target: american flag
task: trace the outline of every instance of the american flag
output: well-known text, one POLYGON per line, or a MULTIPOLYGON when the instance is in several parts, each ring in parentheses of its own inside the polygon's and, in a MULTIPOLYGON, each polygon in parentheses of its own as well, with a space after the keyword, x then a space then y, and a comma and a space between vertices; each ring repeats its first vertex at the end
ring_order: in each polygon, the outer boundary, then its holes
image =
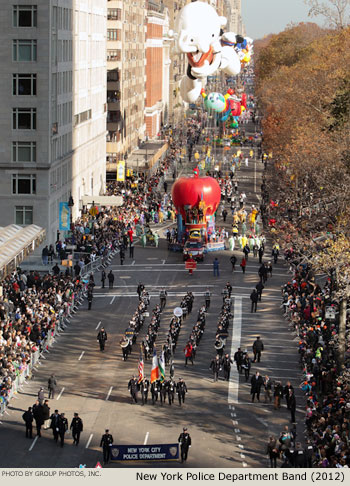
POLYGON ((142 355, 142 352, 140 352, 140 357, 138 367, 138 383, 140 384, 144 378, 144 363, 142 355))

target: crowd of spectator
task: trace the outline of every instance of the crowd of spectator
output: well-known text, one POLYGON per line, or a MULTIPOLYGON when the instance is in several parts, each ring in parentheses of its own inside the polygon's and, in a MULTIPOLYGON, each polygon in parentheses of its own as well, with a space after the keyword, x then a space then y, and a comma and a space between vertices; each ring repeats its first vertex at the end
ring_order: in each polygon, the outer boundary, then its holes
POLYGON ((337 316, 333 319, 326 318, 326 306, 337 308, 337 304, 332 300, 332 287, 330 279, 322 286, 317 283, 312 268, 305 263, 300 264, 292 250, 287 250, 286 255, 287 261, 293 263, 294 273, 292 280, 283 287, 283 303, 285 314, 294 326, 299 339, 300 362, 303 368, 304 380, 300 387, 305 393, 307 403, 306 410, 306 435, 313 452, 313 467, 335 468, 350 467, 350 350, 346 350, 345 361, 345 366, 340 370, 337 361, 338 334, 339 328, 337 316))

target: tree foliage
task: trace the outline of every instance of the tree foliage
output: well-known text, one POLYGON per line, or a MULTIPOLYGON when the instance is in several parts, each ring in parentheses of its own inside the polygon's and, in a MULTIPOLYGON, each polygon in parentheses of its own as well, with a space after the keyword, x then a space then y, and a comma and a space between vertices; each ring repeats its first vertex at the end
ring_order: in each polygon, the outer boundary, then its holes
POLYGON ((308 15, 311 17, 320 16, 324 17, 327 25, 328 26, 335 29, 341 29, 346 27, 350 22, 350 0, 329 0, 325 1, 313 0, 304 0, 305 4, 309 6, 309 10, 308 15))

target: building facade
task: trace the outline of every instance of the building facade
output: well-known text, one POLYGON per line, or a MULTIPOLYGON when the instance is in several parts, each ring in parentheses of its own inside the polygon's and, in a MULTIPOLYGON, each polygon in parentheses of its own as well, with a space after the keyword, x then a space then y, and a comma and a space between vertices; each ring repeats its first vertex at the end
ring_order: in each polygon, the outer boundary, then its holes
POLYGON ((35 224, 46 228, 48 242, 54 242, 59 225, 59 203, 68 201, 71 195, 74 201, 73 218, 79 213, 79 199, 85 194, 89 195, 98 194, 104 191, 105 181, 106 89, 106 62, 104 54, 106 43, 106 0, 97 3, 92 0, 21 0, 20 4, 15 0, 0 0, 0 40, 2 47, 0 54, 0 63, 3 82, 0 86, 1 113, 0 118, 0 198, 2 209, 0 216, 0 226, 15 223, 20 225, 35 224))
POLYGON ((121 159, 127 160, 129 155, 145 137, 144 109, 146 92, 145 87, 145 66, 146 62, 145 53, 145 27, 146 9, 144 1, 120 0, 110 0, 106 3, 108 8, 107 17, 107 95, 108 105, 107 128, 107 170, 115 165, 121 159))

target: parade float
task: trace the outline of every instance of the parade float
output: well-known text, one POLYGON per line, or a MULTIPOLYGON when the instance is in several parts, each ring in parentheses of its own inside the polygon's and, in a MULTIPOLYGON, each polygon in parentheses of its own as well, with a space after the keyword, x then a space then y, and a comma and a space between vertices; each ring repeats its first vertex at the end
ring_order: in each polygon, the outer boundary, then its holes
POLYGON ((182 177, 176 180, 172 188, 172 198, 177 214, 177 220, 178 242, 183 245, 184 259, 192 257, 200 261, 203 259, 204 253, 225 248, 223 238, 221 242, 218 232, 215 227, 215 214, 221 201, 221 190, 217 181, 211 177, 199 177, 198 169, 195 168, 193 177, 182 177))

